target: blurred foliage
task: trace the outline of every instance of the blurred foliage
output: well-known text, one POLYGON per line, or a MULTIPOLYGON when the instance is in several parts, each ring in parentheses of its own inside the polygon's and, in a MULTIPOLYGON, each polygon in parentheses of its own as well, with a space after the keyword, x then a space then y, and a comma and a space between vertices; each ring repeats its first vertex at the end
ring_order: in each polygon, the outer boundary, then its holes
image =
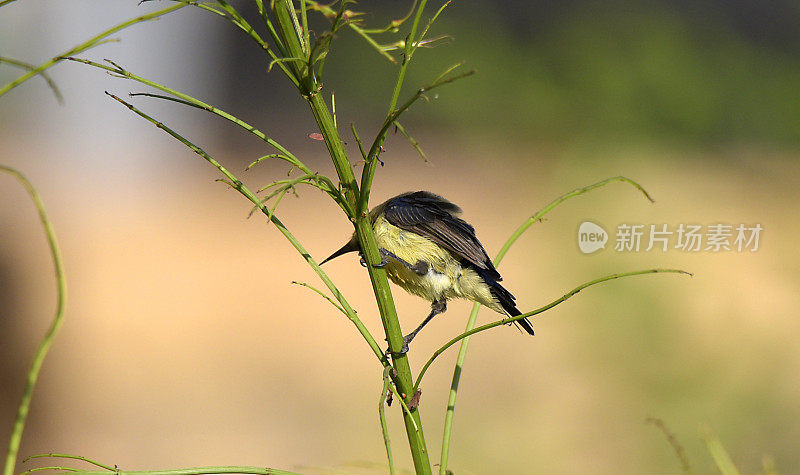
MULTIPOLYGON (((798 30, 781 27, 780 19, 787 21, 798 16, 798 7, 777 2, 751 12, 735 2, 713 8, 703 2, 647 2, 641 3, 576 1, 561 5, 528 4, 503 6, 499 1, 494 10, 471 0, 456 1, 432 32, 433 36, 451 34, 454 41, 437 48, 436 54, 419 54, 408 86, 424 84, 432 73, 460 60, 479 71, 477 76, 443 92, 436 105, 410 117, 433 128, 462 127, 495 135, 563 142, 578 137, 600 141, 633 139, 674 142, 703 146, 724 143, 753 143, 789 148, 800 144, 800 52, 791 45, 800 45, 798 30), (463 101, 465 95, 475 100, 463 101)), ((387 61, 365 50, 365 54, 344 58, 336 72, 337 95, 345 82, 362 108, 384 107, 374 101, 389 69, 387 61)), ((383 20, 376 16, 366 20, 380 25, 383 20)))

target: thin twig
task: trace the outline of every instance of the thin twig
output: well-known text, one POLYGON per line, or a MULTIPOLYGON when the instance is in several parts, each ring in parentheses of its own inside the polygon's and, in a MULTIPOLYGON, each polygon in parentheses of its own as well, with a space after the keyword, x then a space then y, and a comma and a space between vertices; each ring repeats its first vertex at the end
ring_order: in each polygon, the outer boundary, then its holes
POLYGON ((55 337, 63 323, 63 315, 66 304, 67 289, 65 276, 60 252, 54 230, 48 217, 42 200, 32 183, 19 171, 11 167, 0 165, 0 171, 8 173, 18 180, 27 190, 37 208, 40 220, 45 231, 53 262, 57 286, 57 298, 55 314, 50 326, 39 344, 28 372, 26 382, 18 408, 8 447, 3 475, 13 475, 21 441, 34 390, 42 365, 55 337))
POLYGON ((561 297, 538 309, 513 317, 509 317, 487 324, 481 326, 465 332, 453 338, 437 350, 433 354, 423 367, 418 376, 415 386, 417 390, 421 380, 431 363, 448 348, 459 341, 469 336, 498 326, 512 323, 522 319, 534 316, 552 308, 568 299, 587 287, 611 280, 627 277, 645 274, 660 273, 677 273, 691 276, 694 275, 684 270, 674 269, 649 269, 608 275, 582 284, 568 292, 561 297))
POLYGON ((383 383, 378 405, 379 418, 386 450, 390 473, 390 475, 394 475, 395 471, 389 435, 388 426, 386 421, 384 405, 386 404, 387 395, 390 389, 391 379, 388 373, 394 369, 390 366, 385 368, 384 369, 382 379, 383 383))
POLYGON ((657 427, 664 435, 676 454, 681 464, 681 468, 685 474, 691 475, 692 471, 689 462, 689 460, 683 447, 672 432, 670 432, 662 420, 658 418, 648 417, 645 423, 649 423, 657 427))
MULTIPOLYGON (((545 215, 566 200, 601 187, 614 181, 622 181, 630 184, 642 192, 648 200, 653 201, 649 194, 636 182, 626 177, 618 176, 603 180, 587 186, 574 190, 559 197, 537 212, 519 226, 517 230, 509 237, 493 261, 495 266, 498 267, 509 249, 521 236, 533 224, 542 220, 545 215)), ((460 378, 469 344, 470 336, 462 340, 453 373, 444 424, 440 463, 440 475, 444 475, 447 470, 449 455, 449 450, 456 399, 460 378)), ((475 303, 472 308, 465 331, 474 329, 480 304, 475 303)))
MULTIPOLYGON (((346 311, 346 315, 357 328, 383 366, 389 365, 388 360, 374 338, 358 317, 355 312, 338 289, 309 253, 296 238, 274 214, 269 219, 287 239, 325 284, 346 311)), ((258 206, 264 214, 269 214, 269 210, 260 202, 259 198, 234 175, 212 157, 199 147, 167 126, 148 115, 129 103, 112 94, 105 92, 112 98, 136 114, 153 124, 185 145, 213 166, 228 179, 236 190, 254 204, 258 206)))
MULTIPOLYGON (((62 94, 55 83, 49 75, 43 71, 38 74, 44 79, 56 98, 57 102, 61 105, 64 103, 62 94)), ((0 63, 5 63, 31 71, 35 70, 37 66, 21 61, 6 57, 0 57, 0 63)))
POLYGON ((104 39, 130 26, 143 22, 156 19, 162 16, 180 9, 186 6, 185 4, 178 4, 152 13, 133 18, 117 25, 99 34, 85 42, 45 62, 24 74, 13 81, 0 88, 0 97, 2 95, 36 75, 41 73, 70 56, 82 53, 94 47, 104 43, 104 39))

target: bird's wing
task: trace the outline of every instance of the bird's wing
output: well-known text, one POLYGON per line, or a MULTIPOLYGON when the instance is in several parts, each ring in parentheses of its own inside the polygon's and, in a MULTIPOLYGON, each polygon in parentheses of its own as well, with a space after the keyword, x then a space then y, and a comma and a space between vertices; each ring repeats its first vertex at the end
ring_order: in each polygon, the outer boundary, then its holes
POLYGON ((424 236, 450 252, 457 257, 463 259, 488 272, 490 276, 496 280, 501 280, 500 276, 492 264, 485 250, 475 235, 474 227, 453 214, 461 212, 457 206, 437 195, 427 192, 416 192, 398 196, 387 202, 384 211, 385 217, 389 223, 402 229, 424 236))

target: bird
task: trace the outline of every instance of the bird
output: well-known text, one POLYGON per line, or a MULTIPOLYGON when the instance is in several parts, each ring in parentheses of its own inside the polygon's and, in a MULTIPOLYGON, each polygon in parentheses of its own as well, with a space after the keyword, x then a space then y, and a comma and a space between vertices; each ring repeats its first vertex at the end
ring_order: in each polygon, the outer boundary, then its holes
MULTIPOLYGON (((391 281, 408 292, 431 302, 431 311, 415 330, 404 336, 403 354, 408 351, 408 346, 421 329, 437 315, 446 311, 448 299, 461 298, 477 302, 499 313, 514 316, 522 315, 515 303, 515 297, 499 283, 503 280, 476 236, 473 226, 460 218, 461 208, 442 197, 429 191, 414 191, 400 194, 373 208, 369 216, 382 259, 378 267, 384 267, 391 281)), ((320 263, 320 265, 349 252, 359 251, 362 265, 366 265, 355 231, 350 240, 342 247, 320 263)), ((515 322, 530 335, 535 335, 529 319, 524 318, 515 322)))

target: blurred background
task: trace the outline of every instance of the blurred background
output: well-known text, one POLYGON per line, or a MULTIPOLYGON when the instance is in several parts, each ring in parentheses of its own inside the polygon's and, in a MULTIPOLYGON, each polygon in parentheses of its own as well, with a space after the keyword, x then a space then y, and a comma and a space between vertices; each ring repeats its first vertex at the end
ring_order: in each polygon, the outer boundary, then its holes
MULTIPOLYGON (((714 472, 698 428, 705 425, 718 435, 743 473, 757 473, 770 458, 782 473, 800 473, 800 362, 798 185, 800 181, 800 10, 796 2, 645 1, 483 2, 459 0, 447 8, 430 35, 450 35, 441 47, 419 50, 410 66, 403 97, 461 60, 478 74, 439 89, 413 106, 402 121, 430 158, 426 164, 400 134, 388 137, 373 189, 373 204, 407 190, 430 189, 460 205, 491 256, 524 220, 564 192, 619 174, 639 181, 657 200, 652 205, 631 187, 620 182, 566 202, 528 230, 499 268, 523 311, 542 306, 581 283, 610 273, 657 267, 682 268, 695 276, 649 275, 600 284, 535 318, 533 339, 505 326, 473 338, 460 386, 449 467, 457 473, 677 473, 681 466, 665 437, 644 419, 660 417, 682 444, 696 473, 714 472), (589 219, 613 234, 619 224, 763 226, 757 252, 653 250, 579 252, 576 229, 589 219)), ((376 412, 381 369, 349 321, 297 281, 320 284, 301 258, 263 217, 247 218, 249 203, 220 183, 213 167, 103 94, 148 91, 144 87, 71 62, 49 70, 65 101, 60 105, 39 77, 0 98, 0 160, 25 172, 43 195, 61 246, 70 289, 64 326, 43 368, 20 453, 73 452, 130 470, 229 464, 267 466, 311 473, 384 472, 385 456, 376 412)), ((131 71, 216 105, 265 131, 322 174, 335 175, 322 143, 308 138, 317 131, 307 106, 276 68, 271 74, 259 49, 226 22, 198 9, 185 8, 157 21, 135 26, 83 56, 97 60, 109 58, 131 71)), ((56 305, 52 266, 34 206, 22 188, 7 175, 0 177, 0 441, 5 448, 29 363, 56 305)), ((131 17, 165 7, 167 3, 19 0, 0 8, 0 54, 38 64, 131 17)), ((370 142, 389 104, 396 68, 349 31, 341 32, 326 63, 325 95, 335 92, 338 123, 357 162, 350 122, 370 142)), ((205 149, 254 189, 286 175, 286 165, 268 162, 244 173, 247 164, 270 151, 260 141, 211 115, 139 96, 133 102, 205 149)), ((314 189, 300 189, 299 199, 287 195, 277 213, 318 261, 339 247, 353 230, 336 206, 314 189)), ((441 356, 424 378, 421 410, 433 463, 437 462, 447 395, 456 348, 441 356)), ((382 331, 366 273, 352 254, 325 266, 378 340, 382 331)), ((415 341, 409 357, 415 372, 445 340, 463 331, 471 304, 455 301, 415 341)), ((381 26, 406 14, 409 2, 359 2, 368 25, 381 26)), ((428 304, 393 287, 403 327, 410 330, 428 313, 428 304)), ((390 425, 397 465, 411 468, 398 407, 391 407, 390 425)), ((0 64, 0 85, 15 79, 22 70, 0 64)), ((232 2, 259 24, 248 1, 232 2)), ((498 315, 483 309, 478 322, 492 322, 498 315)))

